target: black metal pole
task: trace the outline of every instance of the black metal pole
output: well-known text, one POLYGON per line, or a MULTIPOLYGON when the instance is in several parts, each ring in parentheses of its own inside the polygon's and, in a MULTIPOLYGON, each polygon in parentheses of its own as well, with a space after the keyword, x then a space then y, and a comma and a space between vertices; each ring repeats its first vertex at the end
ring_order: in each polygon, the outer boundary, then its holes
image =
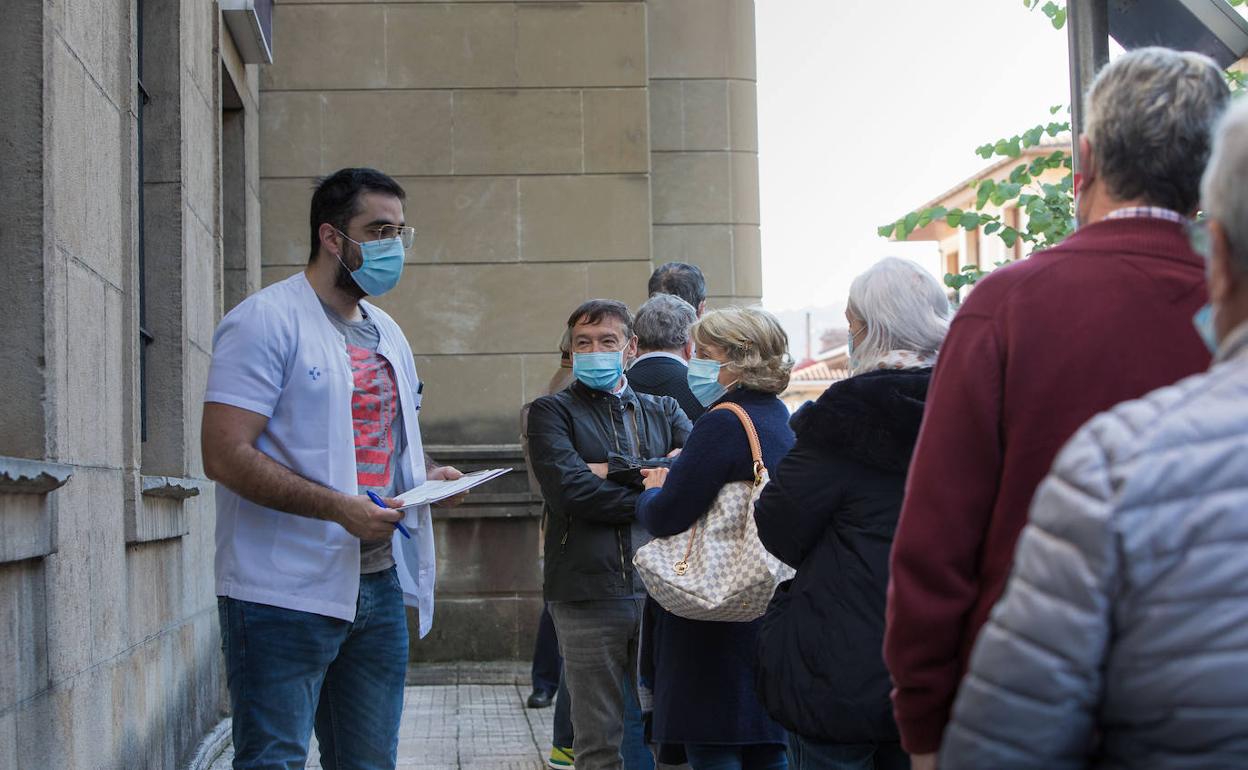
POLYGON ((1109 48, 1108 0, 1067 0, 1067 18, 1071 103, 1072 150, 1075 171, 1079 170, 1080 165, 1078 141, 1084 129, 1085 120, 1083 99, 1097 72, 1108 62, 1109 48))

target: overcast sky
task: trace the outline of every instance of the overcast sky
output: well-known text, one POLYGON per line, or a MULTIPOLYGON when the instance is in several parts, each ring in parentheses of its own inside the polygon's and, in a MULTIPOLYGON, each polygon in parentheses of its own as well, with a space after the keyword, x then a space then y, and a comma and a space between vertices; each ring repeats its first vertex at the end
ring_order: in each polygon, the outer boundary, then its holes
POLYGON ((1065 31, 1056 31, 1039 11, 1027 11, 1020 0, 893 0, 757 0, 756 4, 761 210, 765 307, 775 311, 844 304, 851 279, 880 257, 891 254, 914 257, 936 268, 934 244, 892 244, 877 237, 876 228, 942 193, 986 165, 974 152, 975 147, 1049 119, 1048 107, 1069 102, 1065 31))

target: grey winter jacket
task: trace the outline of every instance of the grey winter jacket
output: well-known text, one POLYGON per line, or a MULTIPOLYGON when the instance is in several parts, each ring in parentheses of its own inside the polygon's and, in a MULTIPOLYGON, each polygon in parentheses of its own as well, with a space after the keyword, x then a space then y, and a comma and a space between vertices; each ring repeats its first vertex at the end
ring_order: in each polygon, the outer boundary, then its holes
POLYGON ((1092 419, 1066 445, 1034 498, 1008 587, 976 644, 941 750, 940 768, 1248 768, 1248 327, 1245 323, 1228 338, 1211 370, 1117 407, 1092 419))

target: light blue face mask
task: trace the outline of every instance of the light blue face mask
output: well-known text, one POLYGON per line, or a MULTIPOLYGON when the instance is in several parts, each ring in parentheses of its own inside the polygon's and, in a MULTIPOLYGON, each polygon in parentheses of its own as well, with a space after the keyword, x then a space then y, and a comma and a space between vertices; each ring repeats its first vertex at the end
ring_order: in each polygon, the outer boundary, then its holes
POLYGON ((573 374, 578 380, 591 389, 609 392, 614 389, 623 374, 623 351, 582 353, 573 353, 573 374))
POLYGON ((1211 353, 1217 353, 1218 341, 1214 321, 1213 308, 1211 304, 1206 304, 1196 312, 1193 318, 1193 324, 1198 334, 1211 353))
POLYGON ((722 365, 714 359, 696 358, 689 361, 687 376, 687 381, 692 393, 703 406, 709 406, 723 396, 727 388, 719 382, 718 378, 722 365))
MULTIPOLYGON (((380 296, 393 289, 399 281, 403 270, 405 251, 401 237, 397 237, 362 243, 354 240, 339 231, 342 236, 361 247, 362 261, 360 268, 350 272, 352 279, 368 296, 380 296)), ((339 261, 346 267, 340 256, 339 261)))

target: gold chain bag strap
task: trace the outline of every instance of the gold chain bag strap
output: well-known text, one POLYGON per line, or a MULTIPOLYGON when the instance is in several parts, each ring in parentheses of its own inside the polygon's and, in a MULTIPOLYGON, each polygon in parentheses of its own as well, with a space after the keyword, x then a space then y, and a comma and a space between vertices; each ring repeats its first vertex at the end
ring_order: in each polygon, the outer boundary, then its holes
POLYGON ((752 455, 754 480, 726 483, 708 509, 686 533, 655 539, 638 549, 633 561, 650 594, 669 612, 690 619, 732 622, 751 621, 762 615, 778 584, 792 577, 795 571, 766 551, 758 537, 753 515, 754 504, 768 480, 755 427, 744 409, 734 403, 724 403, 713 408, 733 411, 746 433, 752 455))

